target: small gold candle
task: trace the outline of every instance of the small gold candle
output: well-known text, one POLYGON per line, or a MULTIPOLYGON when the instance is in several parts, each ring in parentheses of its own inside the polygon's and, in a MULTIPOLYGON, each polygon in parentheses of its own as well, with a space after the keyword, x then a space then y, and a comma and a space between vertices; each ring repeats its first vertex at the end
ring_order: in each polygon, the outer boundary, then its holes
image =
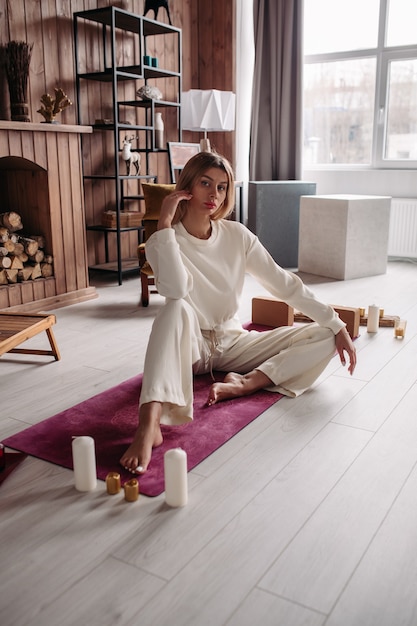
POLYGON ((120 492, 121 488, 121 481, 120 474, 116 472, 111 472, 107 474, 106 479, 106 483, 107 493, 111 495, 117 494, 120 492))
POLYGON ((363 318, 365 315, 365 308, 361 308, 363 307, 359 308, 360 317, 363 318))
POLYGON ((395 326, 394 329, 394 334, 395 338, 399 338, 400 339, 404 338, 407 323, 406 320, 396 320, 395 326))
POLYGON ((133 502, 137 500, 138 500, 139 494, 139 487, 137 479, 131 479, 124 484, 125 500, 129 502, 133 502))
POLYGON ((379 317, 382 318, 384 317, 384 309, 380 309, 379 312, 379 317))

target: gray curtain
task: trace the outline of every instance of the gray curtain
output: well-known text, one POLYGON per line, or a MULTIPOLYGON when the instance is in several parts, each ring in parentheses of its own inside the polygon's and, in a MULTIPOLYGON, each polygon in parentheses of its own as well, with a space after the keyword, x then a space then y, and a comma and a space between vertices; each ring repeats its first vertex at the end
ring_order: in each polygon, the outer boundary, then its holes
POLYGON ((250 165, 250 180, 294 180, 301 177, 301 155, 302 141, 301 132, 302 110, 302 70, 303 62, 302 39, 302 22, 303 0, 254 0, 254 22, 255 54, 251 130, 250 165))

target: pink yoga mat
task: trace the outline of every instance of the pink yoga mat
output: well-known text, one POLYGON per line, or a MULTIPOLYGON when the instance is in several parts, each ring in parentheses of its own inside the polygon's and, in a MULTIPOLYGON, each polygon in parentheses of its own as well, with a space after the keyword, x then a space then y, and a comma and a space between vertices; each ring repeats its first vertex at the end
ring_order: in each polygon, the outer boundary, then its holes
MULTIPOLYGON (((98 478, 104 480, 109 471, 119 471, 123 482, 133 477, 118 464, 120 458, 131 442, 138 421, 138 405, 142 376, 139 375, 2 441, 8 447, 55 464, 72 469, 72 454, 71 443, 74 436, 89 435, 95 440, 98 478)), ((185 425, 172 427, 162 426, 164 443, 154 450, 152 460, 147 472, 139 477, 140 493, 149 496, 158 496, 164 489, 163 456, 168 449, 182 447, 187 453, 189 471, 193 468, 283 396, 279 394, 262 390, 250 396, 225 401, 209 407, 205 405, 212 380, 208 374, 194 378, 194 421, 185 425)), ((216 376, 218 380, 223 380, 224 372, 216 376)))

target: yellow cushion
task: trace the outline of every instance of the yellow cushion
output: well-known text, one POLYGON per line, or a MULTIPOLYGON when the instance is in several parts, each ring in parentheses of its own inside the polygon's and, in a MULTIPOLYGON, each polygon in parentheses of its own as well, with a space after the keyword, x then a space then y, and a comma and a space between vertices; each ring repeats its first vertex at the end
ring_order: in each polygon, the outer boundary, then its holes
POLYGON ((142 183, 142 187, 145 201, 145 211, 144 220, 158 220, 159 218, 161 204, 164 198, 175 190, 175 184, 142 183))

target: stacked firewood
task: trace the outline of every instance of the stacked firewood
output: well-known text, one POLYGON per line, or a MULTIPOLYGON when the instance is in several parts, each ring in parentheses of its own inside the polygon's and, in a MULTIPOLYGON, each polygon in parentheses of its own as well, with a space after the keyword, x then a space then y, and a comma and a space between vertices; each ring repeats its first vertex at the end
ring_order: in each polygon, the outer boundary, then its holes
POLYGON ((53 275, 53 257, 45 253, 45 238, 41 235, 35 235, 25 236, 17 232, 23 230, 23 226, 21 216, 17 213, 12 211, 0 214, 0 285, 49 277, 53 275))

